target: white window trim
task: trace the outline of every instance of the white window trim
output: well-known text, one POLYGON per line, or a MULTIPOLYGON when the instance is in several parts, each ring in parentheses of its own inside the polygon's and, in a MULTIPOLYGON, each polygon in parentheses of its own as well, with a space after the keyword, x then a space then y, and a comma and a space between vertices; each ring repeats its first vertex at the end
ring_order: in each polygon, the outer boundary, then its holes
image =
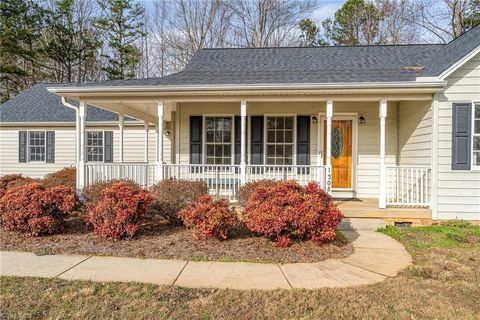
POLYGON ((88 129, 90 130, 85 130, 85 162, 88 163, 94 163, 92 164, 99 163, 105 163, 105 131, 109 131, 110 130, 101 129, 97 130, 93 129, 88 129), (102 132, 102 139, 103 157, 103 161, 88 161, 88 133, 91 132, 102 132))
POLYGON ((292 164, 290 165, 282 165, 285 166, 296 166, 297 155, 296 150, 297 152, 297 114, 264 114, 264 141, 263 145, 264 153, 263 157, 265 167, 266 166, 276 166, 274 165, 268 165, 267 162, 267 127, 267 118, 270 117, 292 117, 293 119, 293 137, 292 160, 292 164))
MULTIPOLYGON (((206 140, 206 118, 211 117, 230 117, 232 122, 231 147, 231 162, 230 166, 236 165, 235 164, 235 152, 234 148, 235 142, 235 114, 203 114, 202 125, 203 126, 202 131, 202 148, 203 152, 202 159, 202 164, 206 165, 217 166, 217 165, 218 164, 206 164, 207 152, 206 147, 207 143, 206 140)), ((218 165, 218 166, 223 166, 223 163, 222 165, 218 165)))
POLYGON ((27 163, 48 163, 46 162, 47 156, 47 130, 27 130, 27 144, 26 142, 27 148, 27 163), (45 160, 31 160, 30 155, 30 132, 43 132, 44 134, 44 151, 45 155, 44 156, 45 160))
POLYGON ((480 133, 475 134, 475 104, 480 105, 480 101, 472 101, 471 104, 472 111, 471 112, 471 151, 471 171, 480 171, 480 165, 474 165, 474 144, 473 144, 475 136, 480 137, 480 133))

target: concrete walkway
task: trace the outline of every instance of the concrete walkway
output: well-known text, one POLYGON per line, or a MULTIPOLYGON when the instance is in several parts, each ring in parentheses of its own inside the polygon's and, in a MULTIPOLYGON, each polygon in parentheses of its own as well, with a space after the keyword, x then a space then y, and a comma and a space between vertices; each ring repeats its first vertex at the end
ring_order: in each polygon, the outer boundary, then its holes
POLYGON ((243 290, 254 289, 264 290, 301 288, 310 289, 329 287, 345 287, 377 283, 394 276, 411 263, 411 257, 401 244, 389 237, 373 231, 384 224, 379 220, 367 219, 344 219, 339 227, 352 242, 355 249, 354 254, 342 259, 333 259, 312 263, 272 264, 229 262, 202 262, 177 260, 144 259, 113 257, 56 255, 37 256, 33 253, 4 251, 0 252, 0 275, 57 278, 72 280, 89 280, 105 282, 110 281, 152 283, 162 285, 174 285, 193 288, 227 288, 243 290))

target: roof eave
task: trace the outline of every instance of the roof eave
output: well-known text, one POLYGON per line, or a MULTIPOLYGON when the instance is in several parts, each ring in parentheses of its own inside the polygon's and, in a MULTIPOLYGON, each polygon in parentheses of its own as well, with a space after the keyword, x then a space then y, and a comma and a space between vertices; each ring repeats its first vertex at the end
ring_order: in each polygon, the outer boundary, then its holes
POLYGON ((48 91, 58 94, 75 94, 104 93, 120 92, 124 93, 143 92, 184 92, 207 91, 246 91, 291 90, 301 90, 356 89, 380 89, 413 88, 411 89, 426 88, 438 89, 445 87, 445 82, 430 78, 429 81, 410 81, 388 82, 359 82, 337 83, 284 83, 262 84, 222 84, 200 85, 179 85, 175 86, 171 85, 128 86, 99 86, 77 87, 47 87, 48 91))

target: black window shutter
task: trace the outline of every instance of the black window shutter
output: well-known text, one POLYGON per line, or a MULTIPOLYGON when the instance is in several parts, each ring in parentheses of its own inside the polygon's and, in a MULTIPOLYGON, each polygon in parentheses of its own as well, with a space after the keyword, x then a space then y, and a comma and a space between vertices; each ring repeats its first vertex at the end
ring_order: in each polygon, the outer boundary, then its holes
POLYGON ((241 156, 241 117, 239 116, 235 116, 234 121, 235 140, 234 143, 234 164, 240 164, 241 156))
POLYGON ((252 116, 251 119, 251 164, 263 164, 263 154, 264 132, 264 116, 252 116))
POLYGON ((27 131, 19 131, 19 162, 27 162, 27 131))
POLYGON ((190 164, 202 164, 202 116, 191 116, 190 119, 190 164))
POLYGON ((55 163, 55 131, 47 131, 46 134, 46 162, 49 163, 55 163))
POLYGON ((299 165, 310 165, 310 116, 297 116, 297 152, 296 163, 299 165))
POLYGON ((104 134, 104 162, 111 163, 113 162, 113 131, 105 131, 104 134))
POLYGON ((470 170, 471 166, 471 134, 472 136, 471 127, 471 115, 472 109, 471 104, 465 103, 453 104, 452 125, 452 170, 470 170))

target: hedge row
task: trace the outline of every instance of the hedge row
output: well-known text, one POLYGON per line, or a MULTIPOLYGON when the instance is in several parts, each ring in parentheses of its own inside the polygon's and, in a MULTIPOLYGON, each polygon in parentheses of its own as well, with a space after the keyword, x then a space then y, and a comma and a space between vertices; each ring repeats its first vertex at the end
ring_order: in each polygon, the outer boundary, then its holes
POLYGON ((83 203, 79 202, 74 190, 75 170, 70 168, 50 175, 40 181, 27 178, 17 175, 9 175, 0 178, 0 200, 1 222, 6 229, 18 231, 35 236, 56 233, 62 228, 65 219, 77 209, 85 213, 85 220, 97 236, 115 240, 133 237, 140 230, 149 215, 158 215, 173 225, 183 225, 193 229, 196 238, 216 238, 225 241, 235 227, 242 225, 254 234, 267 237, 275 241, 276 245, 282 247, 289 246, 293 240, 311 240, 317 243, 335 239, 335 229, 342 216, 329 195, 313 182, 304 187, 293 181, 278 182, 266 180, 246 184, 239 189, 240 203, 245 206, 240 215, 225 199, 214 200, 208 193, 207 185, 200 181, 166 180, 154 185, 148 190, 142 188, 132 181, 124 180, 116 180, 94 184, 83 190, 83 203))

